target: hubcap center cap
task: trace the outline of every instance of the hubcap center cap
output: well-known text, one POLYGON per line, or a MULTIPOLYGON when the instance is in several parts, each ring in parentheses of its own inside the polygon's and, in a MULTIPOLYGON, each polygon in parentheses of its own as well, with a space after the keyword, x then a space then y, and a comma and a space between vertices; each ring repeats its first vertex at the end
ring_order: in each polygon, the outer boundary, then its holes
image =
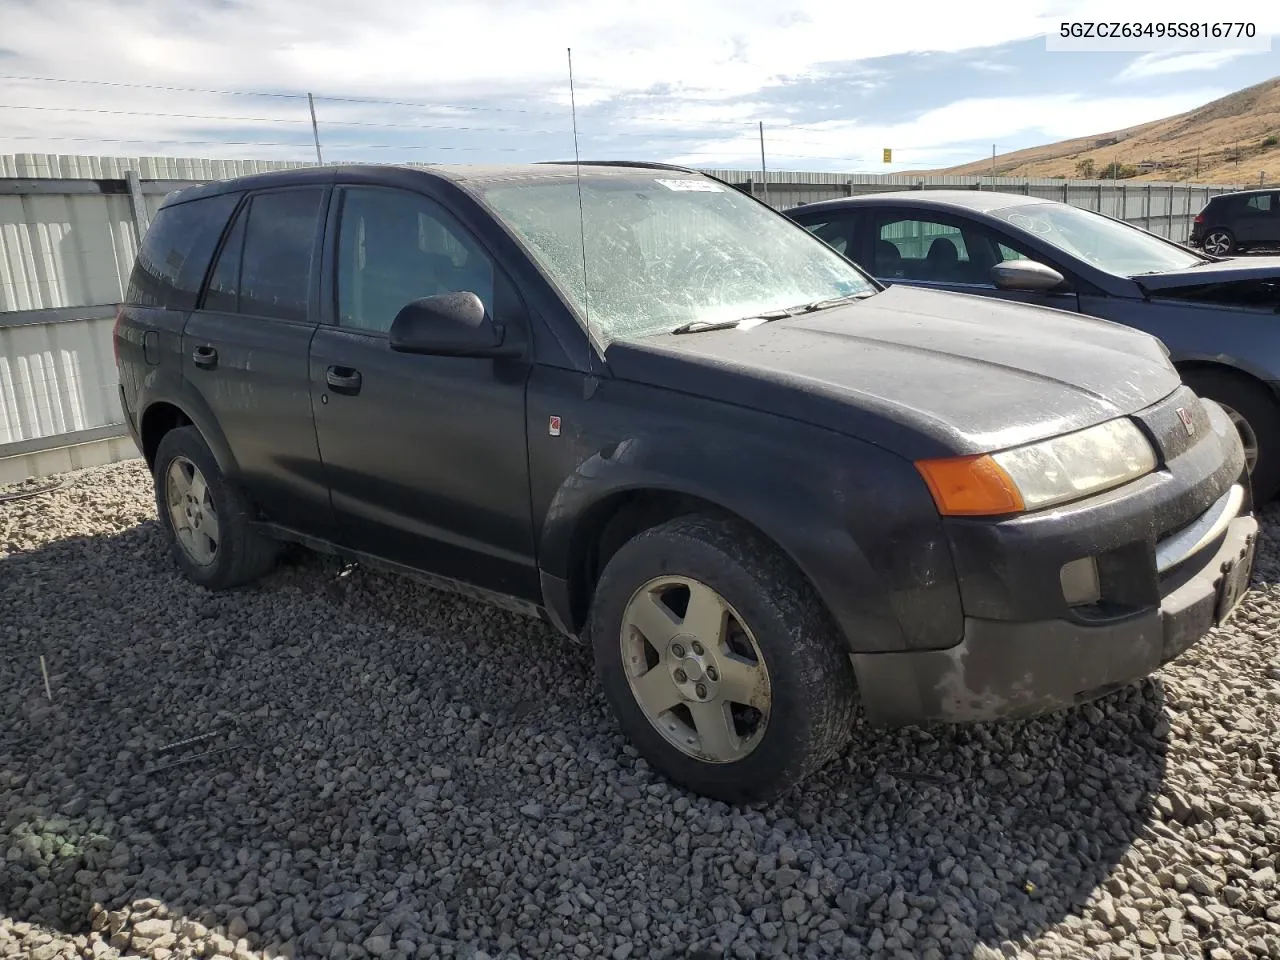
POLYGON ((715 655, 699 643, 697 652, 694 648, 695 641, 685 635, 674 638, 668 650, 667 662, 673 683, 685 701, 706 702, 716 698, 720 674, 715 655))

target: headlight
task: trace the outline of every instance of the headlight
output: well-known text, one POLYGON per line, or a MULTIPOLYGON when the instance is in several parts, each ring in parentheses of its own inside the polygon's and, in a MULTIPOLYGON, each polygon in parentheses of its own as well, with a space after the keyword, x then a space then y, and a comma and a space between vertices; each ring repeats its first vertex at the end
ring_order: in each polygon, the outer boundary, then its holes
POLYGON ((984 455, 918 461, 916 465, 929 487, 940 512, 945 515, 999 515, 1035 510, 1103 492, 1151 472, 1157 466, 1156 454, 1140 429, 1130 419, 1120 418, 1083 430, 1023 446, 984 455))

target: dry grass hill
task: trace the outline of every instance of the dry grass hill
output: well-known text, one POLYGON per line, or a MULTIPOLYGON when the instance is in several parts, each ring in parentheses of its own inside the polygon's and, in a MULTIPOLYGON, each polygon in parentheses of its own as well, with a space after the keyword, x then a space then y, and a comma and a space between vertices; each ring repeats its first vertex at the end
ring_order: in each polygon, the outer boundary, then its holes
MULTIPOLYGON (((997 176, 1072 178, 1111 178, 1111 165, 1119 163, 1119 176, 1143 180, 1178 181, 1256 185, 1261 171, 1269 185, 1280 181, 1280 78, 1273 78, 1176 116, 1124 129, 996 155, 994 170, 997 176)), ((919 171, 924 174, 990 175, 993 167, 989 158, 943 170, 919 171)))

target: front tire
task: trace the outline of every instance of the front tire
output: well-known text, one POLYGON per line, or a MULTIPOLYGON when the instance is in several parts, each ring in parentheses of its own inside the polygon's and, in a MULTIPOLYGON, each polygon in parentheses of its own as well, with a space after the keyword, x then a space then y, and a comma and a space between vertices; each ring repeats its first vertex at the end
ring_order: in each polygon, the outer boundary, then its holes
POLYGON ((162 437, 155 458, 153 472, 158 516, 170 543, 171 553, 186 578, 211 590, 222 590, 246 584, 260 578, 272 568, 278 554, 278 543, 253 530, 251 509, 242 493, 224 477, 213 455, 197 428, 186 426, 173 429, 162 437))
POLYGON ((1198 395, 1220 403, 1236 426, 1244 446, 1255 500, 1260 504, 1272 500, 1280 491, 1280 406, 1264 385, 1240 375, 1218 370, 1192 370, 1183 375, 1183 380, 1198 395))
POLYGON ((856 687, 850 661, 828 615, 810 587, 785 557, 746 528, 730 521, 690 515, 643 532, 621 547, 607 564, 594 594, 589 627, 599 681, 624 733, 655 768, 670 779, 698 793, 733 804, 770 800, 791 789, 837 754, 850 738, 856 704, 856 687))

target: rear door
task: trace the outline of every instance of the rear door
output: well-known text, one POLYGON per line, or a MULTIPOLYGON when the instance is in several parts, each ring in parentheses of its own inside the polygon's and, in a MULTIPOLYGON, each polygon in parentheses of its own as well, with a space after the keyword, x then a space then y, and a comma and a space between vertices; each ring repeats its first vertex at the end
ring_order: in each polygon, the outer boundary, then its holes
POLYGON ((1258 193, 1250 196, 1237 206, 1237 215, 1236 240, 1238 245, 1267 244, 1280 242, 1280 207, 1275 193, 1258 193))
POLYGON ((1078 300, 1070 273, 1061 264, 1048 262, 1042 257, 1032 255, 1027 247, 1008 234, 961 215, 908 208, 879 207, 866 221, 864 242, 869 249, 868 267, 875 278, 886 284, 896 283, 975 294, 1077 312, 1078 300), (997 289, 990 272, 997 263, 1019 259, 1036 260, 1061 272, 1067 280, 1062 291, 1014 291, 997 289))
POLYGON ((528 600, 540 599, 532 526, 525 419, 526 385, 531 367, 528 360, 413 355, 391 351, 387 333, 399 309, 415 299, 464 289, 477 294, 493 318, 506 327, 507 338, 529 340, 528 316, 512 282, 484 244, 435 198, 387 186, 342 186, 330 222, 330 261, 337 269, 326 280, 326 309, 334 322, 322 325, 311 346, 310 381, 318 438, 343 545, 412 568, 528 600))
POLYGON ((120 379, 120 397, 125 416, 135 432, 141 429, 140 417, 148 401, 158 396, 170 398, 180 395, 183 372, 182 335, 189 313, 193 309, 217 244, 240 197, 233 193, 164 205, 157 213, 141 243, 113 335, 120 379))
POLYGON ((291 529, 328 539, 332 534, 332 517, 315 435, 308 380, 308 350, 317 326, 315 289, 323 220, 331 188, 305 185, 257 192, 246 197, 222 242, 197 309, 188 320, 182 340, 186 379, 198 390, 218 420, 236 464, 238 478, 267 519, 291 529))

